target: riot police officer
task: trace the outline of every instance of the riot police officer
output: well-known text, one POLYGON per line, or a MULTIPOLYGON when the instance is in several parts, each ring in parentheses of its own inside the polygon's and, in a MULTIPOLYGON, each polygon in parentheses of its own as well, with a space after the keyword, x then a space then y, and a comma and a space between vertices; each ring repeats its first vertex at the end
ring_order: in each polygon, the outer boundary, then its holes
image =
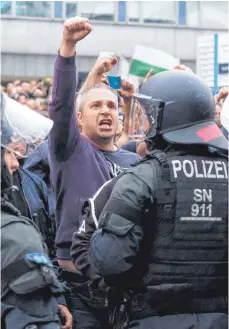
MULTIPOLYGON (((14 185, 13 187, 11 170, 17 160, 13 150, 10 150, 7 146, 11 139, 11 132, 9 127, 5 126, 2 120, 1 133, 1 312, 1 324, 3 329, 61 329, 59 314, 58 298, 61 304, 60 296, 63 292, 62 286, 58 281, 54 273, 52 264, 47 254, 47 250, 37 226, 29 219, 21 216, 19 210, 14 206, 13 202, 12 193, 20 193, 14 185)), ((59 309, 65 308, 62 304, 59 309)), ((65 326, 69 329, 72 326, 65 326)))
POLYGON ((227 227, 228 205, 227 197, 228 183, 227 141, 214 122, 214 101, 210 90, 194 73, 178 71, 167 71, 153 76, 141 86, 139 94, 134 94, 130 126, 136 121, 136 112, 140 124, 139 113, 146 117, 144 122, 138 131, 138 136, 145 130, 149 155, 117 181, 99 219, 99 229, 93 234, 90 251, 90 262, 110 286, 121 292, 126 301, 126 326, 131 328, 172 329, 186 329, 191 327, 196 329, 227 328, 227 254, 228 246, 227 227), (209 151, 210 145, 214 152, 209 151))

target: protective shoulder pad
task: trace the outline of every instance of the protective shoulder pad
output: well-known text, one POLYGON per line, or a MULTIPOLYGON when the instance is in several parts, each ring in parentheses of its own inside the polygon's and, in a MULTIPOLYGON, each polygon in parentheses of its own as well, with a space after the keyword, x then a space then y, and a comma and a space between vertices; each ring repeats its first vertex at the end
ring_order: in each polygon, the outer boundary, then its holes
POLYGON ((8 266, 8 268, 4 269, 4 274, 11 273, 8 278, 9 286, 12 290, 18 294, 27 294, 46 287, 49 287, 51 292, 59 294, 63 292, 64 290, 61 284, 57 279, 51 262, 48 256, 44 253, 32 253, 30 254, 26 254, 23 260, 20 260, 8 266), (12 274, 12 268, 15 271, 12 274))
POLYGON ((11 224, 14 224, 16 222, 20 222, 26 224, 24 225, 28 225, 32 226, 40 233, 39 229, 38 228, 34 222, 28 218, 21 216, 12 215, 12 214, 4 212, 1 212, 1 228, 3 228, 11 224))

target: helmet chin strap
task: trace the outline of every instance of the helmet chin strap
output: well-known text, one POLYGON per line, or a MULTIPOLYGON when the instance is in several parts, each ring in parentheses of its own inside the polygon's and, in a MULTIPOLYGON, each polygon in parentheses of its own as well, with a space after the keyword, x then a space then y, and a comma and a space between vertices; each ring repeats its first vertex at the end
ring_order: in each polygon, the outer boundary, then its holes
POLYGON ((161 135, 156 135, 152 138, 149 137, 145 139, 145 141, 148 151, 154 151, 152 150, 157 149, 163 151, 170 145, 161 135))

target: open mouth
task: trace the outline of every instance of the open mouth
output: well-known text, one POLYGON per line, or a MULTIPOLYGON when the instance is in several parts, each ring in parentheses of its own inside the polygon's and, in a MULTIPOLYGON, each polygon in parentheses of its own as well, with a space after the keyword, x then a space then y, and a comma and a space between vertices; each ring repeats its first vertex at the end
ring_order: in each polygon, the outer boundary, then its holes
POLYGON ((110 119, 104 119, 99 122, 99 127, 106 129, 107 129, 111 128, 112 124, 112 120, 110 119))

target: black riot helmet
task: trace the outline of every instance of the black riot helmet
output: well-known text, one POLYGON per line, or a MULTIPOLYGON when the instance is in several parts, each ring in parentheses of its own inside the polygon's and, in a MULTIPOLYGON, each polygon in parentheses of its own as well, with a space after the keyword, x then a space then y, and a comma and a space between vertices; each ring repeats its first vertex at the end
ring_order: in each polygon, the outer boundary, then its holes
POLYGON ((147 80, 141 87, 138 94, 134 95, 135 98, 144 110, 148 118, 153 112, 153 122, 150 118, 149 123, 155 123, 155 117, 157 125, 153 135, 146 134, 146 137, 153 138, 157 135, 162 137, 165 141, 174 144, 203 144, 226 150, 228 149, 228 144, 226 139, 221 131, 214 122, 215 102, 210 88, 199 78, 193 73, 185 71, 172 70, 156 74, 147 80), (157 102, 158 111, 155 111, 155 102, 157 102))

